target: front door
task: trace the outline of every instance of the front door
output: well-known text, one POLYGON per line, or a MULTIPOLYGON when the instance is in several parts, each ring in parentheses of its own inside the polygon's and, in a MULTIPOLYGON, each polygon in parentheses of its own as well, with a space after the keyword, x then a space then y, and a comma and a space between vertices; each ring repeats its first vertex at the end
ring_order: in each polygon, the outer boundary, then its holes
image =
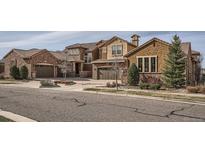
POLYGON ((80 67, 79 63, 75 63, 75 72, 78 77, 79 74, 79 67, 80 67))

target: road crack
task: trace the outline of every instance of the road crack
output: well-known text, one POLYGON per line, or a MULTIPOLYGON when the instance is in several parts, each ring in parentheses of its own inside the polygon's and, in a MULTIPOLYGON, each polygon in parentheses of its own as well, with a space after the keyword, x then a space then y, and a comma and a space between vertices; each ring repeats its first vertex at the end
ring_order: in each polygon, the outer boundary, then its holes
POLYGON ((187 107, 185 107, 175 110, 171 111, 168 115, 165 115, 169 118, 171 118, 169 117, 173 115, 177 116, 191 118, 197 119, 205 121, 205 118, 193 116, 181 114, 180 114, 176 112, 184 111, 193 107, 194 106, 196 106, 194 104, 187 107))
POLYGON ((70 99, 78 104, 78 107, 81 107, 87 105, 85 102, 81 102, 77 99, 75 98, 70 99))

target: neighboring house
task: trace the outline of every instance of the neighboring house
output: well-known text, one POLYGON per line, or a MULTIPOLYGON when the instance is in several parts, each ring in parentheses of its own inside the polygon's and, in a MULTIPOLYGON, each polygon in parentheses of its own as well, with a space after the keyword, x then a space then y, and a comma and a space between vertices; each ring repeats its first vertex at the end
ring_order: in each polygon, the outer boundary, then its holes
POLYGON ((205 68, 203 68, 202 67, 201 72, 200 78, 201 82, 205 84, 205 68))
MULTIPOLYGON (((45 49, 32 49, 28 50, 16 49, 12 49, 9 53, 4 56, 3 61, 4 59, 5 69, 4 75, 6 78, 10 77, 10 68, 15 65, 19 68, 25 65, 28 69, 29 72, 28 77, 31 78, 39 78, 43 77, 46 78, 57 77, 60 70, 59 64, 60 64, 62 60, 62 56, 61 58, 58 53, 52 53, 45 49)), ((63 53, 64 52, 60 53, 63 54, 63 53)))
MULTIPOLYGON (((140 77, 147 76, 151 76, 159 78, 161 78, 162 73, 165 65, 165 59, 166 59, 170 49, 171 45, 170 43, 164 41, 157 38, 153 38, 136 48, 128 52, 125 56, 129 60, 129 64, 135 63, 139 69, 140 73, 140 77)), ((193 51, 191 47, 191 43, 190 42, 186 42, 181 44, 182 51, 183 51, 186 57, 186 79, 190 84, 194 84, 197 82, 196 79, 196 71, 198 66, 200 66, 199 58, 200 56, 200 52, 193 51)))
POLYGON ((0 60, 0 76, 3 76, 4 70, 4 61, 2 60, 0 60))
POLYGON ((93 59, 93 53, 97 46, 97 42, 92 42, 94 43, 85 43, 79 44, 79 43, 68 46, 64 49, 64 53, 66 53, 66 59, 70 66, 67 71, 68 71, 68 76, 73 77, 91 77, 92 75, 92 65, 91 63, 93 59))
POLYGON ((93 57, 92 66, 93 72, 92 70, 92 75, 93 79, 114 79, 116 78, 116 70, 119 70, 118 71, 118 79, 120 79, 122 75, 123 71, 127 66, 127 59, 123 57, 129 52, 127 51, 129 51, 137 47, 139 42, 138 43, 139 36, 135 35, 133 35, 132 38, 132 42, 129 42, 123 39, 116 36, 115 36, 108 40, 98 42, 98 45, 94 52, 93 57))

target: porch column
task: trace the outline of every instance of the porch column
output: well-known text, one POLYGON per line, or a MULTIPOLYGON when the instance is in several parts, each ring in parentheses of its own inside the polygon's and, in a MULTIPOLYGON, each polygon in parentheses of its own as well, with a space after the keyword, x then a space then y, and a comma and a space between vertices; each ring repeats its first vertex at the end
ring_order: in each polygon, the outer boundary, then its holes
POLYGON ((57 76, 57 66, 54 65, 54 78, 58 77, 57 76))
POLYGON ((83 63, 80 63, 81 65, 80 71, 83 71, 83 63))

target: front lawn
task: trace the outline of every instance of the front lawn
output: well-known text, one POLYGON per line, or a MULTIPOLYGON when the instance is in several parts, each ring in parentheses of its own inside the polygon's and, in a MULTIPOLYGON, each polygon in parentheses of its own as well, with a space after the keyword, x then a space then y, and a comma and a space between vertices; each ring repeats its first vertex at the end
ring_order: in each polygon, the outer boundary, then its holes
POLYGON ((86 88, 83 90, 88 91, 103 92, 107 93, 111 93, 122 94, 131 95, 146 96, 162 98, 168 100, 178 100, 192 102, 205 102, 205 95, 204 97, 202 96, 183 95, 171 93, 162 93, 151 91, 135 90, 120 90, 116 91, 118 90, 111 88, 113 89, 109 88, 110 89, 106 88, 86 88))
POLYGON ((0 116, 0 122, 15 122, 11 120, 2 116, 0 116))

